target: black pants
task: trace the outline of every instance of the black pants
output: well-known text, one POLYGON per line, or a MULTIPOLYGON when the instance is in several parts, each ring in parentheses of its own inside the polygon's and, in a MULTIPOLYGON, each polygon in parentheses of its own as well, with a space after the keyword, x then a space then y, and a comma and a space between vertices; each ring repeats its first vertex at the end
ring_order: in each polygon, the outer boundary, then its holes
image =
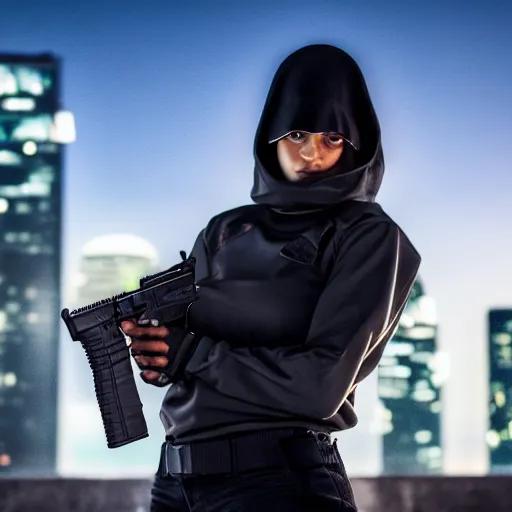
MULTIPOLYGON (((305 512, 356 511, 352 489, 339 453, 334 443, 331 449, 335 457, 325 457, 324 463, 319 466, 308 469, 287 467, 287 461, 283 459, 283 466, 239 473, 219 475, 182 475, 164 476, 157 473, 152 489, 151 512, 305 512)), ((332 444, 328 440, 323 443, 332 444)))

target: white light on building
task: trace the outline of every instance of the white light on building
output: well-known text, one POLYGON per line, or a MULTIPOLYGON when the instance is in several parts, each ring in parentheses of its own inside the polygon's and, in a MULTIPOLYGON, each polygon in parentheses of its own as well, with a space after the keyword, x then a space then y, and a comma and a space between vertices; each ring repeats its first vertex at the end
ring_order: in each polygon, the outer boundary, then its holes
POLYGON ((486 437, 486 441, 489 446, 489 447, 494 448, 493 449, 498 447, 501 443, 500 435, 499 435, 497 431, 491 430, 487 432, 486 437))
POLYGON ((8 200, 4 198, 0 198, 0 214, 3 214, 7 212, 9 208, 9 204, 8 200))
POLYGON ((23 153, 28 156, 34 156, 37 152, 37 144, 33 141, 28 141, 23 144, 22 149, 23 153))
POLYGON ((36 105, 34 98, 26 98, 10 97, 12 98, 7 98, 3 100, 2 104, 2 108, 6 111, 23 111, 25 112, 34 110, 36 105))
POLYGON ((3 378, 3 382, 4 386, 9 387, 13 387, 15 386, 17 382, 17 378, 15 374, 11 372, 9 372, 5 374, 3 378))
POLYGON ((53 123, 50 132, 50 141, 62 144, 69 144, 75 142, 76 138, 76 132, 75 121, 73 113, 68 111, 60 111, 55 114, 53 123))

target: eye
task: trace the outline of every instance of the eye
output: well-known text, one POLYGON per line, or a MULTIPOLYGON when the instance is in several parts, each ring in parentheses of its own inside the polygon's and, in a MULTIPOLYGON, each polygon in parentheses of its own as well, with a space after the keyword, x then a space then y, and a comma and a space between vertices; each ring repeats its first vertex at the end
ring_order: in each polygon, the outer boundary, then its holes
POLYGON ((341 135, 334 133, 330 134, 329 134, 325 137, 328 144, 329 145, 336 148, 340 147, 343 145, 344 141, 343 137, 341 135))
POLYGON ((304 133, 299 131, 295 131, 290 133, 287 137, 287 139, 295 143, 300 143, 304 141, 306 137, 304 133))

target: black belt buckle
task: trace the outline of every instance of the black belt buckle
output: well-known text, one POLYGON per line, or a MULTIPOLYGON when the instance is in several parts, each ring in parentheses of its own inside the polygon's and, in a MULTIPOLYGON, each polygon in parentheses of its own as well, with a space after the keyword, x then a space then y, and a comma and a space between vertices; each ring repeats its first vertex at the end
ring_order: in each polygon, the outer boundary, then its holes
POLYGON ((332 443, 332 439, 330 434, 324 432, 320 432, 311 430, 308 430, 307 433, 308 436, 315 438, 318 442, 323 443, 331 444, 332 443))
POLYGON ((166 475, 183 474, 192 474, 192 466, 191 445, 174 445, 168 441, 165 444, 163 452, 163 467, 166 475))

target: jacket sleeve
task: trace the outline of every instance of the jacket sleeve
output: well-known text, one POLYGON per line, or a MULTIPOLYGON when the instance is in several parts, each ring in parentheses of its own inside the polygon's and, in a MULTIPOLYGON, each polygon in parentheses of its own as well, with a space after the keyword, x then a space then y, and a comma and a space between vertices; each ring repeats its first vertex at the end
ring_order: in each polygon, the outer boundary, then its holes
POLYGON ((391 222, 366 220, 353 227, 340 242, 332 273, 315 309, 306 342, 301 345, 271 348, 263 347, 234 348, 225 341, 217 342, 207 338, 202 339, 187 365, 186 371, 212 386, 225 395, 268 408, 317 419, 326 419, 334 415, 358 382, 358 375, 362 366, 365 377, 377 366, 384 346, 396 330, 400 316, 406 304, 419 268, 420 257, 401 230, 391 222))

